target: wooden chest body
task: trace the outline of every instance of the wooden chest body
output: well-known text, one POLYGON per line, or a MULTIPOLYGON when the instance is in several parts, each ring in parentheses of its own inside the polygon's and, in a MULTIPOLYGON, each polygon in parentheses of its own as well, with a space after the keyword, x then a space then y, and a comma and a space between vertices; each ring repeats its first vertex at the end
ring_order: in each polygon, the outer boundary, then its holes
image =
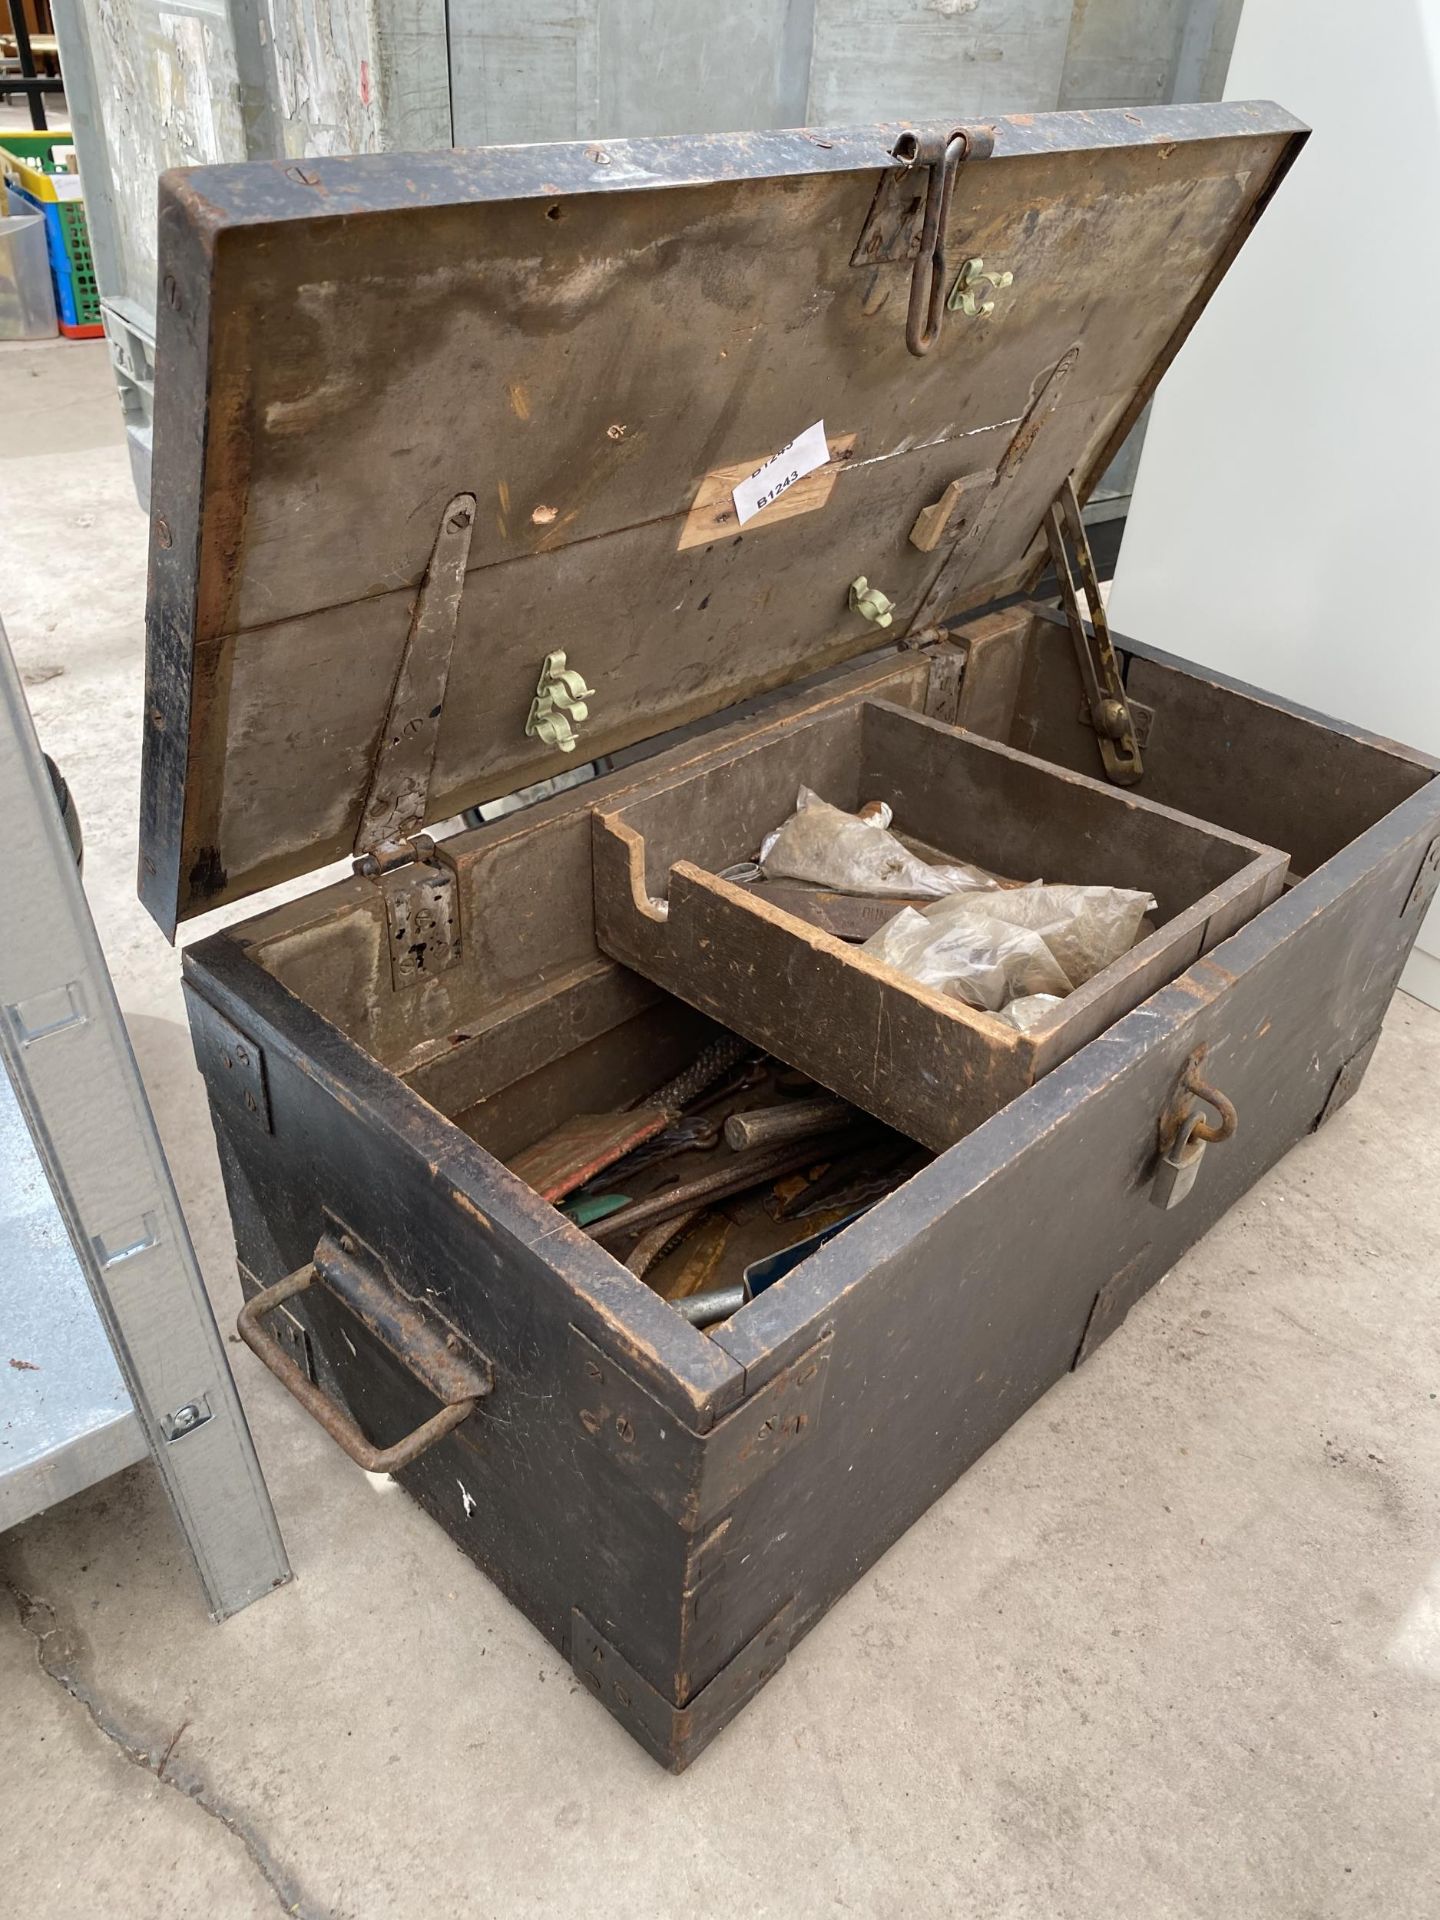
MULTIPOLYGON (((1270 1165, 1354 1093, 1440 869, 1440 788, 1425 757, 1121 639, 1125 693, 1152 716, 1127 831, 1195 847, 1196 877, 1167 941, 1026 1078, 942 1118, 921 1171, 736 1315, 703 1334, 500 1163, 570 1114, 625 1104, 683 1066, 719 1017, 770 1018, 625 942, 606 865, 615 822, 665 823, 654 802, 741 758, 781 752, 867 706, 876 728, 918 737, 1108 820, 1082 682, 1065 621, 1028 602, 938 629, 928 624, 1030 578, 1051 474, 1008 511, 1020 541, 982 564, 986 524, 906 581, 911 644, 863 657, 864 631, 776 645, 779 667, 725 656, 710 688, 687 669, 664 688, 660 717, 708 728, 440 846, 459 940, 446 966, 416 982, 396 966, 386 876, 365 871, 186 949, 185 981, 248 1297, 296 1273, 317 1276, 272 1315, 297 1365, 374 1443, 387 1446, 472 1390, 479 1405, 397 1477, 571 1661, 586 1685, 659 1761, 683 1768, 744 1703, 834 1600, 1031 1403, 1120 1324, 1129 1308, 1270 1165), (1171 1211, 1153 1204, 1156 1163, 1196 1061, 1239 1111, 1235 1136, 1207 1149, 1193 1192, 1171 1211), (1201 844, 1207 829, 1232 874, 1269 848, 1289 855, 1241 899, 1201 844)), ((346 755, 347 727, 370 739, 397 667, 357 666, 369 703, 343 688, 312 764, 318 797, 263 756, 281 739, 255 664, 324 631, 342 525, 323 499, 312 609, 264 618, 263 510, 242 511, 264 444, 302 403, 324 425, 324 387, 243 401, 216 384, 229 316, 208 310, 163 374, 149 706, 187 749, 149 742, 144 890, 166 918, 330 858, 355 834, 369 753, 346 755), (283 794, 294 843, 271 854, 243 805, 283 794)), ((557 767, 441 742, 430 817, 557 767)), ((847 527, 890 499, 900 536, 947 471, 938 451, 889 461, 847 527)), ((1145 383, 1109 372, 1076 422, 1091 475, 1145 383)), ((799 1064, 862 1101, 879 1068, 794 1028, 799 1064)), ((579 151, 535 149, 511 157, 543 204, 579 151)), ((603 678, 596 751, 643 737, 643 677, 624 654, 635 714, 605 734, 603 678)), ((675 513, 735 446, 712 434, 689 462, 675 513)), ((1135 135, 1163 152, 1167 133, 1199 138, 1187 111, 1135 135)), ((376 586, 354 603, 360 649, 389 594, 376 586)), ((640 530, 588 534, 607 581, 615 546, 642 538, 640 530)), ((742 839, 752 824, 722 780, 704 814, 733 807, 742 839)), ((426 496, 443 505, 465 476, 447 468, 426 496)), ((480 562, 486 619, 507 604, 480 562)), ((191 201, 172 260, 200 233, 191 201)), ((529 600, 495 657, 525 637, 529 600)), ((903 1041, 883 1085, 904 1083, 903 1041)), ((815 983, 833 958, 811 942, 815 983)), ((1144 360, 1152 386, 1171 347, 1144 360)), ((809 136, 827 155, 851 136, 809 136)), ((407 606, 423 560, 406 560, 407 606)), ((340 162, 330 193, 356 190, 340 162)), ((624 626, 602 595, 593 617, 624 626)), ((577 535, 556 566, 579 565, 577 535)))

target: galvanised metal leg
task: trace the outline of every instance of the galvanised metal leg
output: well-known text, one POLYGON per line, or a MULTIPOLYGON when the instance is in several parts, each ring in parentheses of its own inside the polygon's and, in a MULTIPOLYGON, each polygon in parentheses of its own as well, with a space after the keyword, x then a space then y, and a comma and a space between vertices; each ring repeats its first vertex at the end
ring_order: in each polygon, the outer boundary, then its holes
POLYGON ((0 944, 0 1050, 148 1441, 198 1568, 212 1614, 221 1620, 290 1578, 284 1547, 65 833, 8 644, 0 627, 0 817, 4 822, 5 929, 0 944))

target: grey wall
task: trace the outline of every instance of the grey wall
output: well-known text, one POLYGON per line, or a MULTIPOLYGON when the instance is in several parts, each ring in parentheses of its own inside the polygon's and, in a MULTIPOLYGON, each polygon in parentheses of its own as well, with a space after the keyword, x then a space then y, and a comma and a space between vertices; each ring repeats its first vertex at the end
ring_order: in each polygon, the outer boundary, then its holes
POLYGON ((712 0, 450 0, 451 85, 455 144, 729 130, 768 126, 1154 103, 1172 98, 1215 98, 1220 92, 1242 0, 712 0))
MULTIPOLYGON (((241 159, 902 119, 944 118, 1220 97, 1242 0, 52 0, 103 305, 142 500, 147 492, 153 373, 156 177, 165 168, 241 159)), ((1135 435, 1101 492, 1128 494, 1135 435)))

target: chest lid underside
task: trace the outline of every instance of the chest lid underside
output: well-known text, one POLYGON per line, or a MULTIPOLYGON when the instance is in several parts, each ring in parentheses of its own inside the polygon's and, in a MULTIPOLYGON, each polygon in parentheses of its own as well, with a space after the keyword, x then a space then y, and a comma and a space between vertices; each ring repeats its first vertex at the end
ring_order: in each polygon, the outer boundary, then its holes
POLYGON ((893 639, 1030 584, 1043 563, 1042 519, 1069 475, 1083 498, 1108 463, 1305 137, 1299 121, 1267 103, 1014 117, 947 143, 951 128, 872 128, 491 149, 192 170, 163 177, 140 890, 162 927, 377 844, 388 821, 409 830, 865 652, 883 638, 851 588, 861 578, 890 600, 893 639), (734 484, 821 421, 829 460, 741 526, 734 484), (933 272, 926 209, 945 264, 933 272))

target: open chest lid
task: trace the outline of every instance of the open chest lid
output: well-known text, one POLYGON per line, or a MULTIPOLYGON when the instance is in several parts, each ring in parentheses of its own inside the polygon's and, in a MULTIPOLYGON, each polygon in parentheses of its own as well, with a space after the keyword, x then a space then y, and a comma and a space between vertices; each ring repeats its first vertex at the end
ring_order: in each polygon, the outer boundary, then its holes
POLYGON ((776 687, 1027 585, 1043 566, 1042 521, 1069 476, 1083 499, 1113 455, 1305 137, 1302 125, 1273 104, 1231 104, 1009 118, 968 132, 906 126, 541 146, 208 168, 163 176, 140 891, 164 927, 776 687), (827 459, 741 525, 734 486, 821 422, 827 459))

